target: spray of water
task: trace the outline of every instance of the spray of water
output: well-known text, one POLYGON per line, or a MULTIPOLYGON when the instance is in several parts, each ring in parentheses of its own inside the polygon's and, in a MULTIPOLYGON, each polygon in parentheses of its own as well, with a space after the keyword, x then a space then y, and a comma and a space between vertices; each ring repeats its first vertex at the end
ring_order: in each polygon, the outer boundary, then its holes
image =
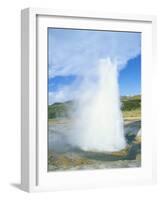
POLYGON ((84 80, 82 88, 82 94, 79 100, 77 114, 77 121, 75 122, 74 129, 75 130, 71 137, 72 145, 74 145, 85 151, 102 151, 111 152, 120 150, 125 148, 126 144, 124 136, 123 123, 122 114, 120 110, 120 99, 118 83, 118 74, 117 65, 108 58, 100 61, 97 68, 97 79, 93 82, 88 79, 84 80))

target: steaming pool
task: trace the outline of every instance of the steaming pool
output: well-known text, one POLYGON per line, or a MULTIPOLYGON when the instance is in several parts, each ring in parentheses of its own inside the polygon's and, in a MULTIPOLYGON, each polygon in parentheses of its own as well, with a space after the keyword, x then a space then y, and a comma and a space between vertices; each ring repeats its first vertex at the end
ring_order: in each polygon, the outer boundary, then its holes
POLYGON ((73 130, 71 128, 71 120, 64 120, 56 120, 49 123, 48 130, 48 170, 51 171, 74 170, 93 169, 114 168, 118 168, 141 167, 141 135, 139 134, 141 129, 141 120, 125 121, 124 124, 124 132, 127 144, 127 146, 125 149, 115 152, 106 152, 88 151, 84 151, 78 148, 71 145, 68 139, 73 130))

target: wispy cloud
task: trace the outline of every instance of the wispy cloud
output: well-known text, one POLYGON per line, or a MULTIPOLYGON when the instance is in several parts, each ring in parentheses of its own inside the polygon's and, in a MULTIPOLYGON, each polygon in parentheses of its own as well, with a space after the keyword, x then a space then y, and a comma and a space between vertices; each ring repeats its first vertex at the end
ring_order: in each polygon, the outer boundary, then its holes
POLYGON ((73 84, 71 85, 69 85, 65 86, 67 85, 62 86, 57 90, 49 91, 49 95, 48 93, 49 99, 49 105, 54 103, 57 102, 63 102, 75 99, 80 95, 80 88, 78 88, 73 84))
POLYGON ((68 75, 81 75, 88 72, 88 68, 91 72, 91 68, 94 68, 99 59, 110 57, 112 59, 118 60, 120 65, 124 65, 128 60, 136 56, 140 53, 140 33, 120 32, 98 31, 77 30, 63 29, 49 29, 49 77, 53 77, 59 75, 65 76, 68 75))
MULTIPOLYGON (((121 69, 125 67, 128 60, 135 57, 140 54, 140 50, 141 42, 140 33, 121 32, 101 31, 76 30, 66 29, 55 29, 51 28, 49 31, 49 58, 49 79, 54 78, 58 76, 68 76, 73 75, 77 77, 82 77, 82 81, 86 77, 94 77, 97 73, 97 65, 100 59, 104 59, 108 57, 118 63, 118 68, 121 69)), ((49 96, 49 103, 57 101, 63 101, 75 95, 75 87, 68 85, 61 87, 57 92, 53 91, 49 96)))

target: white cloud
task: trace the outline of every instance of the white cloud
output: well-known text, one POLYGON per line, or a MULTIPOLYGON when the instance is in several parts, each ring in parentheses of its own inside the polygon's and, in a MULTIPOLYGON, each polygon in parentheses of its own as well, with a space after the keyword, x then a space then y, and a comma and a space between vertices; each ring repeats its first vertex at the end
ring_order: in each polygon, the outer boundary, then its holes
MULTIPOLYGON (((49 79, 53 78, 57 76, 64 76, 75 75, 79 79, 80 76, 82 81, 90 79, 91 80, 97 76, 98 72, 98 64, 100 59, 104 59, 109 58, 117 63, 119 70, 123 69, 128 61, 133 58, 140 54, 141 48, 141 37, 140 33, 118 32, 92 31, 76 31, 61 29, 51 29, 49 33, 49 79)), ((56 91, 49 92, 49 104, 56 102, 61 102, 69 100, 77 97, 82 94, 81 84, 81 80, 78 85, 76 80, 73 84, 62 86, 56 91)))
POLYGON ((49 100, 48 104, 50 105, 57 102, 64 102, 70 100, 76 99, 79 95, 79 91, 80 91, 79 89, 74 87, 74 83, 72 87, 71 85, 69 86, 64 86, 60 87, 57 91, 53 91, 48 93, 49 100))
POLYGON ((61 34, 56 34, 56 30, 54 28, 49 36, 49 78, 57 76, 78 75, 87 75, 87 73, 91 73, 94 69, 99 59, 104 59, 108 57, 117 60, 118 64, 119 64, 119 68, 123 68, 128 60, 137 56, 140 52, 140 33, 118 32, 92 31, 74 31, 61 29, 61 34))

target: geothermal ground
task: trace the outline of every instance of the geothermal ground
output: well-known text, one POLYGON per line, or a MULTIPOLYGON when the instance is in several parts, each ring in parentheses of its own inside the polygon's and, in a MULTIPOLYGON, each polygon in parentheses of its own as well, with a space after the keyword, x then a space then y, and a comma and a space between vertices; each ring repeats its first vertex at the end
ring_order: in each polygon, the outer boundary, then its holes
POLYGON ((84 151, 78 148, 71 146, 68 142, 68 138, 71 131, 71 127, 72 121, 70 120, 57 119, 57 120, 49 120, 48 143, 48 171, 55 171, 74 170, 97 169, 114 168, 118 168, 141 167, 141 135, 138 133, 141 128, 141 121, 136 119, 130 120, 124 120, 124 128, 125 136, 127 144, 126 148, 120 151, 114 152, 106 152, 88 151, 84 151))

